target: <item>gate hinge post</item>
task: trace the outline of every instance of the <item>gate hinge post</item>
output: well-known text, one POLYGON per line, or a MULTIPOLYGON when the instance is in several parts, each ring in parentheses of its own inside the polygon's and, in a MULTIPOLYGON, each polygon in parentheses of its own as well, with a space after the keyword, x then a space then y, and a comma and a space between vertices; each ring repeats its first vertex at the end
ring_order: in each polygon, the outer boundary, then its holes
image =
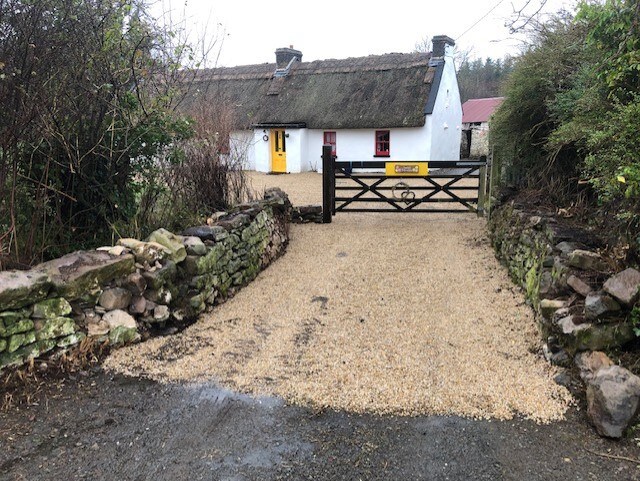
POLYGON ((334 169, 334 164, 331 145, 323 145, 322 152, 322 165, 323 171, 322 175, 323 189, 323 208, 322 215, 323 223, 331 223, 334 210, 334 199, 335 195, 334 188, 334 178, 335 174, 334 169))

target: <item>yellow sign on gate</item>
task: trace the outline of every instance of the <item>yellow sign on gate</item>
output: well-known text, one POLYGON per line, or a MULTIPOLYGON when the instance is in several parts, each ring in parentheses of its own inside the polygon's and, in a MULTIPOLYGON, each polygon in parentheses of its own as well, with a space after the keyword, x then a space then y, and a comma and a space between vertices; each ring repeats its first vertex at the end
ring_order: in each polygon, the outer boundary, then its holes
POLYGON ((410 176, 415 176, 424 177, 428 175, 428 162, 412 162, 405 161, 401 162, 385 162, 385 172, 386 176, 401 176, 405 177, 410 176))

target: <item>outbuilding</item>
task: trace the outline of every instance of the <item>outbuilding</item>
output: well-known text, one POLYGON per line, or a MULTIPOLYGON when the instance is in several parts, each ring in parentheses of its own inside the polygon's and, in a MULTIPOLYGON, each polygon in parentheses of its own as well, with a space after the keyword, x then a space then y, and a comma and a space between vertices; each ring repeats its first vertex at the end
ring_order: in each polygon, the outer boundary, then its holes
POLYGON ((494 97, 492 98, 470 99, 465 102, 462 106, 463 113, 462 126, 461 157, 466 158, 477 159, 483 156, 488 156, 489 152, 489 138, 490 118, 503 101, 505 97, 494 97))
POLYGON ((394 53, 355 58, 302 62, 302 52, 291 47, 276 49, 276 63, 210 69, 199 72, 191 90, 187 105, 194 106, 213 103, 231 110, 233 123, 225 151, 240 158, 247 169, 276 173, 309 171, 321 168, 322 144, 331 144, 339 161, 364 162, 370 161, 459 160, 462 112, 453 56, 454 40, 442 35, 433 38, 433 51, 429 53, 394 53))

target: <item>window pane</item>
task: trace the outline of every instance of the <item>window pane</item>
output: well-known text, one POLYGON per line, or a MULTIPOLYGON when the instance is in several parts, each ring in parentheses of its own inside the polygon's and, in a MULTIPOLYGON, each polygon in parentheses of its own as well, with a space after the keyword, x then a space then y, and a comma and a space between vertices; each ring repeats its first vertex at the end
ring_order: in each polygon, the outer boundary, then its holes
POLYGON ((389 155, 390 135, 390 130, 381 130, 375 132, 375 137, 376 141, 375 143, 376 155, 389 155))

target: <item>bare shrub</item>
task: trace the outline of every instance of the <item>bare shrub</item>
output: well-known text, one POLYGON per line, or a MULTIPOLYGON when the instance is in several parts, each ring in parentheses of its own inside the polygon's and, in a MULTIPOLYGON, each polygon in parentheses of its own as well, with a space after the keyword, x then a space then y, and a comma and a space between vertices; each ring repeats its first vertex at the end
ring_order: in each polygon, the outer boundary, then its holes
POLYGON ((254 195, 248 177, 244 171, 248 146, 230 139, 235 123, 232 109, 222 105, 205 104, 192 110, 194 135, 190 138, 178 142, 156 159, 153 178, 146 178, 137 213, 130 223, 114 227, 120 236, 144 237, 156 228, 162 227, 179 232, 190 225, 203 224, 214 212, 227 210, 231 206, 252 199, 254 195))

